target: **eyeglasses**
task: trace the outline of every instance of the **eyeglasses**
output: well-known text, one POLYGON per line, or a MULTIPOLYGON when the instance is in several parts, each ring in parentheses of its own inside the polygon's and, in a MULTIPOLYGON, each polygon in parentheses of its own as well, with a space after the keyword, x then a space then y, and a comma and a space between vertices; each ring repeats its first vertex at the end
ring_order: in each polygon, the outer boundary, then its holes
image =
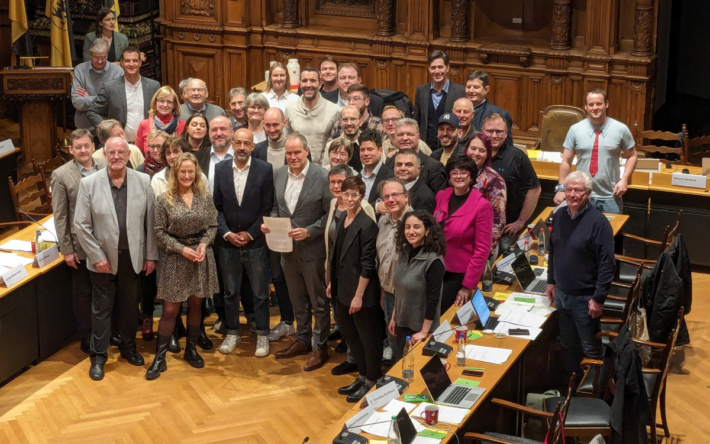
POLYGON ((470 176, 470 172, 468 171, 467 171, 454 170, 449 173, 450 177, 465 177, 463 178, 470 176))
POLYGON ((405 195, 405 193, 402 192, 398 193, 393 193, 381 196, 383 200, 396 199, 400 198, 400 197, 405 195))
POLYGON ((505 134, 507 131, 507 129, 499 130, 492 130, 484 129, 481 131, 486 134, 497 135, 499 136, 505 134))
POLYGON ((151 150, 160 150, 162 148, 162 144, 149 144, 148 147, 151 150))
POLYGON ((113 151, 107 151, 106 154, 109 157, 121 157, 127 154, 129 152, 126 150, 117 150, 113 151))
POLYGON ((584 194, 588 191, 582 188, 566 188, 565 191, 568 194, 584 194))
POLYGON ((361 197, 363 195, 359 193, 353 193, 343 192, 342 195, 344 199, 357 199, 361 197))
POLYGON ((108 57, 106 56, 98 56, 92 55, 90 56, 91 60, 96 61, 106 61, 108 57))
POLYGON ((386 118, 388 119, 383 119, 383 122, 386 123, 395 123, 400 119, 398 118, 386 118))
POLYGON ((92 148, 92 144, 86 144, 82 145, 76 145, 72 146, 72 149, 76 151, 89 150, 92 148))
POLYGON ((359 96, 355 96, 348 99, 349 101, 354 103, 364 101, 364 98, 359 96))
POLYGON ((167 99, 157 99, 156 102, 160 104, 171 105, 173 105, 175 102, 173 100, 167 99))
POLYGON ((190 93, 195 93, 197 92, 202 93, 208 90, 205 88, 189 88, 186 90, 190 93))

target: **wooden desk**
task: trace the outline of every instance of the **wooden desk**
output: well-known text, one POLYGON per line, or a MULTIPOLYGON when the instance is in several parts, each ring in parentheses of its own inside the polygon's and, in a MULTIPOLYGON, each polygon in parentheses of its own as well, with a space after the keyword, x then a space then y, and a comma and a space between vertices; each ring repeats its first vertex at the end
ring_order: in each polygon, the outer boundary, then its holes
MULTIPOLYGON (((29 265, 25 267, 29 275, 10 288, 0 284, 0 348, 3 357, 0 361, 0 384, 31 364, 42 360, 57 352, 76 331, 76 326, 72 308, 72 294, 71 275, 60 253, 59 258, 41 269, 29 265)), ((40 225, 34 224, 2 241, 13 240, 31 241, 40 225)), ((27 257, 34 257, 31 253, 16 252, 20 255, 27 257)), ((39 221, 45 223, 51 215, 39 221)))
POLYGON ((11 196, 8 179, 6 178, 11 177, 16 184, 17 182, 17 160, 20 152, 20 148, 16 148, 13 151, 0 155, 0 222, 7 222, 15 220, 14 204, 11 196))
MULTIPOLYGON (((629 219, 629 216, 624 214, 602 213, 609 219, 613 232, 615 237, 621 230, 629 219)), ((550 214, 554 207, 545 207, 539 215, 532 219, 533 223, 537 223, 538 220, 542 218, 544 220, 548 218, 550 214)))

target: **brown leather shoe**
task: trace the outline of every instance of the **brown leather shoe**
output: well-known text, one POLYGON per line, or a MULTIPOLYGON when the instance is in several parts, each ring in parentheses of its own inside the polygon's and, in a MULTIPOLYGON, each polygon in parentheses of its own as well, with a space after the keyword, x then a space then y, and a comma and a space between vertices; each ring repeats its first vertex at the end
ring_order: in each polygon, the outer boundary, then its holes
POLYGON ((289 347, 274 354, 277 359, 290 358, 301 355, 305 355, 311 353, 312 347, 308 345, 298 342, 293 342, 289 347))
POLYGON ((323 366, 327 361, 329 357, 326 349, 322 349, 320 350, 314 350, 313 352, 305 364, 303 368, 304 371, 310 371, 315 370, 323 366))

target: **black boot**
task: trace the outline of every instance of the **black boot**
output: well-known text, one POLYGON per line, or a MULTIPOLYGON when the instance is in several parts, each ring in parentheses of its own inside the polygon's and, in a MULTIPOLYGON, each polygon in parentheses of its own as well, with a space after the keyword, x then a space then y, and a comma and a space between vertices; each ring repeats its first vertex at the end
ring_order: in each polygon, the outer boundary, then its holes
POLYGON ((179 343, 178 336, 177 332, 174 332, 170 337, 168 349, 171 353, 178 353, 182 350, 179 343))
POLYGON ((214 346, 213 342, 209 339, 206 333, 204 325, 204 318, 200 328, 200 332, 198 337, 197 344, 200 347, 204 350, 211 350, 214 346))
POLYGON ((158 335, 157 338, 156 349, 154 361, 146 373, 146 380, 152 380, 157 379, 160 375, 160 373, 167 370, 166 355, 172 336, 166 336, 158 335))
POLYGON ((188 362, 192 367, 197 368, 203 368, 205 364, 203 359, 201 357, 197 352, 196 347, 197 341, 200 334, 200 329, 199 325, 192 326, 188 325, 187 329, 187 333, 186 346, 184 356, 184 360, 188 362))

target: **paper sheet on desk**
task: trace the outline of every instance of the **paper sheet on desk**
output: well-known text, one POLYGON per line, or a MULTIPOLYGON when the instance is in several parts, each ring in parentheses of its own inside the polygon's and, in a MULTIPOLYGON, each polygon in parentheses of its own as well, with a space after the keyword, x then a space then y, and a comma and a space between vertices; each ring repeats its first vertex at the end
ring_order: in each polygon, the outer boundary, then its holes
POLYGON ((282 253, 289 253, 293 251, 293 239, 287 235, 292 228, 290 218, 272 217, 264 217, 264 224, 270 229, 270 233, 265 234, 267 245, 271 251, 282 253))
MULTIPOLYGON (((534 304, 532 308, 528 310, 529 313, 547 317, 550 314, 556 310, 555 308, 550 306, 551 304, 550 300, 544 295, 515 292, 510 295, 510 300, 513 301, 517 298, 534 298, 534 304)), ((502 316, 498 312, 498 310, 495 311, 497 315, 502 316)), ((504 307, 502 313, 508 308, 504 307)))
POLYGON ((10 269, 14 268, 16 265, 21 264, 24 266, 31 264, 34 260, 32 258, 28 258, 14 254, 10 253, 0 253, 0 266, 10 269))
MULTIPOLYGON (((466 409, 448 406, 438 405, 439 411, 438 421, 453 424, 460 424, 468 413, 469 409, 466 409)), ((409 415, 415 418, 420 418, 422 413, 427 405, 433 405, 429 403, 422 403, 409 415)), ((415 420, 415 427, 417 423, 415 420)))
POLYGON ((0 245, 0 250, 9 251, 16 251, 27 252, 31 253, 32 251, 31 241, 11 240, 0 245))
POLYGON ((394 414, 398 414, 403 407, 408 414, 417 407, 417 404, 400 401, 396 399, 393 399, 386 405, 382 408, 385 412, 389 412, 394 414))
POLYGON ((41 236, 43 241, 53 242, 57 242, 56 229, 54 221, 54 217, 53 216, 41 225, 46 231, 42 231, 41 236))
MULTIPOLYGON (((511 337, 526 339, 533 341, 537 338, 537 336, 541 333, 542 329, 533 327, 526 326, 524 327, 530 331, 530 335, 516 335, 511 337)), ((503 333, 509 336, 509 328, 520 328, 520 326, 506 322, 499 322, 494 331, 496 333, 503 333)))
MULTIPOLYGON (((391 424, 392 416, 393 416, 391 412, 378 412, 376 411, 370 416, 362 427, 361 426, 362 431, 375 435, 384 437, 388 437, 389 431, 391 424)), ((417 432, 427 429, 414 418, 412 421, 417 432)), ((440 416, 441 418, 441 411, 440 416)))
POLYGON ((509 349, 471 345, 466 345, 466 359, 470 359, 495 364, 501 364, 507 361, 513 351, 509 349))
POLYGON ((530 313, 526 311, 516 310, 510 310, 499 318, 499 322, 505 322, 519 326, 539 328, 543 325, 546 320, 545 317, 530 313))

